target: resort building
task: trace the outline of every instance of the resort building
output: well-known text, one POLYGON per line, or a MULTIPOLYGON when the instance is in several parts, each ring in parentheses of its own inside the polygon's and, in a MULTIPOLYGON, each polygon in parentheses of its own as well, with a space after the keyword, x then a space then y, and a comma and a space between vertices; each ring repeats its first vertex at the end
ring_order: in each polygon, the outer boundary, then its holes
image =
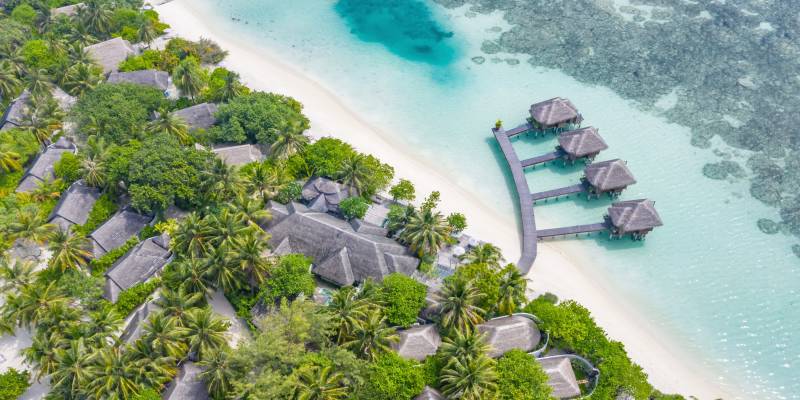
MULTIPOLYGON (((260 145, 248 144, 242 144, 240 145, 216 146, 210 151, 213 153, 224 161, 228 165, 241 166, 249 163, 261 161, 265 159, 265 153, 260 145)), ((196 146, 203 147, 198 145, 196 146)))
POLYGON ((578 397, 582 394, 569 358, 562 356, 554 356, 552 357, 545 357, 537 360, 548 377, 548 384, 552 389, 552 396, 559 399, 566 399, 578 397))
POLYGON ((587 186, 586 189, 588 195, 598 197, 603 194, 609 194, 612 198, 619 196, 624 189, 628 186, 636 183, 634 176, 628 168, 625 162, 619 159, 614 159, 590 164, 585 167, 582 182, 587 186))
POLYGON ((545 130, 555 128, 569 128, 570 126, 580 124, 583 119, 574 105, 569 100, 557 97, 545 101, 533 104, 530 108, 531 124, 534 129, 541 130, 545 130))
POLYGON ((143 324, 151 315, 160 310, 160 308, 156 303, 156 299, 147 301, 133 312, 131 317, 125 321, 126 323, 120 336, 120 340, 126 343, 133 343, 142 336, 143 330, 143 324))
POLYGON ((112 39, 85 47, 84 50, 103 70, 104 75, 113 72, 118 71, 118 65, 129 57, 137 54, 130 42, 118 37, 112 39))
POLYGON ((186 361, 181 364, 179 372, 167 388, 162 394, 162 400, 207 400, 210 398, 205 384, 199 375, 204 370, 191 361, 186 361))
POLYGON ((139 214, 129 209, 125 209, 117 213, 104 223, 88 236, 92 241, 94 257, 99 257, 114 249, 122 246, 132 237, 136 235, 146 226, 152 221, 152 217, 139 214))
POLYGON ((169 237, 165 234, 146 239, 135 246, 113 264, 105 274, 106 281, 104 291, 104 298, 115 304, 121 292, 147 280, 161 270, 171 259, 172 254, 169 249, 169 237))
POLYGON ((43 153, 39 154, 25 174, 17 187, 16 192, 22 193, 35 191, 39 185, 46 181, 54 180, 54 166, 61 158, 63 154, 68 152, 73 154, 77 152, 76 146, 70 141, 63 136, 54 143, 48 146, 43 153))
POLYGON ((85 224, 94 205, 100 196, 100 191, 96 188, 87 185, 81 180, 72 184, 61 196, 57 204, 49 216, 48 222, 56 225, 65 231, 69 230, 71 226, 85 224))
POLYGON ((202 103, 173 112, 173 115, 177 116, 186 122, 190 130, 201 129, 208 129, 216 123, 216 119, 215 115, 218 109, 217 104, 211 103, 202 103))
POLYGON ((555 148, 562 153, 561 157, 571 163, 581 159, 592 161, 601 151, 605 150, 609 147, 599 134, 597 128, 591 127, 586 127, 580 129, 564 132, 559 135, 558 139, 559 145, 555 148))
MULTIPOLYGON (((24 127, 27 113, 30 112, 30 106, 31 94, 26 88, 16 99, 14 99, 6 109, 0 121, 0 131, 3 131, 19 127, 24 127)), ((68 94, 58 87, 54 87, 51 91, 51 94, 63 111, 68 111, 77 100, 76 98, 68 94)))
POLYGON ((50 14, 51 18, 55 18, 59 16, 64 16, 69 17, 73 16, 77 14, 79 9, 84 6, 84 3, 78 3, 76 4, 68 5, 57 8, 50 9, 50 14))
POLYGON ((325 178, 317 177, 309 180, 302 189, 301 195, 304 202, 310 209, 318 212, 339 214, 339 203, 350 196, 350 189, 334 181, 325 178))
POLYGON ((518 349, 527 352, 534 351, 541 338, 541 333, 532 319, 522 315, 512 315, 492 319, 482 324, 478 325, 478 331, 486 335, 486 341, 490 346, 489 355, 494 358, 500 357, 508 351, 514 349, 518 349))
POLYGON ((419 395, 414 398, 414 400, 444 400, 445 398, 441 393, 434 389, 426 385, 423 391, 419 395))
POLYGON ((270 201, 268 208, 273 217, 266 230, 271 236, 270 245, 278 254, 301 253, 312 258, 314 264, 311 270, 320 278, 339 286, 352 285, 357 282, 362 282, 369 277, 381 282, 386 275, 397 272, 409 275, 416 271, 419 261, 405 247, 394 240, 386 237, 386 229, 356 220, 349 222, 327 213, 314 210, 302 204, 292 202, 286 205, 270 201))
POLYGON ((441 343, 441 339, 435 324, 425 324, 398 331, 399 341, 393 345, 393 349, 401 356, 407 358, 419 361, 423 361, 427 356, 435 354, 441 343))
POLYGON ((611 227, 611 237, 619 237, 629 234, 636 240, 640 240, 654 228, 663 225, 661 218, 655 209, 653 201, 645 199, 614 202, 609 209, 606 217, 606 221, 611 227))
POLYGON ((166 96, 171 84, 171 79, 168 72, 150 69, 128 72, 111 72, 107 79, 107 83, 130 83, 153 87, 165 93, 166 96))

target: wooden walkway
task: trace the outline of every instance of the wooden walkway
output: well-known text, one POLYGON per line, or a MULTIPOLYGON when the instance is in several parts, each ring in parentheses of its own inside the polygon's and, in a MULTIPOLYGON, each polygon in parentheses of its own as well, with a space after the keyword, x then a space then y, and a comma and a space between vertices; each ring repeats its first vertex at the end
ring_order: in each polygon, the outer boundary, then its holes
POLYGON ((605 223, 594 223, 596 224, 579 225, 559 228, 538 230, 537 234, 537 238, 540 239, 549 237, 569 235, 576 234, 597 232, 607 230, 609 226, 605 223))
POLYGON ((575 185, 569 186, 542 192, 533 193, 531 197, 534 202, 540 200, 550 198, 563 196, 582 192, 586 190, 585 184, 579 184, 575 185))
POLYGON ((528 123, 527 123, 516 127, 507 131, 505 131, 505 135, 510 138, 511 137, 515 136, 528 131, 532 129, 532 126, 528 123))
POLYGON ((549 153, 521 161, 522 168, 524 168, 543 163, 555 160, 562 156, 562 152, 558 151, 554 151, 556 152, 549 153))
MULTIPOLYGON (((509 138, 509 134, 501 128, 492 131, 495 137, 511 170, 517 192, 520 208, 522 228, 522 249, 520 258, 517 263, 517 267, 523 275, 527 274, 533 265, 537 254, 537 233, 534 214, 533 199, 522 166, 518 157, 509 138)), ((508 132, 516 132, 515 135, 525 131, 518 127, 508 132)))

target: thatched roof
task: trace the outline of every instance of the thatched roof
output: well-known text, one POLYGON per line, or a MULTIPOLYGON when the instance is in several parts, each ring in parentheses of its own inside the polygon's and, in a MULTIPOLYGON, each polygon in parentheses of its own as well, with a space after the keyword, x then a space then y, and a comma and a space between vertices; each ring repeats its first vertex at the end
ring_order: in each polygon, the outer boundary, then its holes
POLYGON ((107 252, 122 246, 129 239, 135 235, 151 222, 152 217, 139 214, 131 210, 126 209, 117 213, 93 232, 89 236, 93 243, 95 257, 101 256, 107 252))
POLYGON ((271 236, 270 243, 273 249, 280 248, 282 252, 301 253, 312 258, 314 263, 313 272, 322 278, 340 286, 351 285, 355 282, 360 282, 370 277, 378 281, 390 273, 398 272, 410 275, 416 270, 419 260, 411 255, 406 248, 394 240, 386 237, 355 230, 351 224, 330 214, 314 211, 299 203, 282 204, 271 202, 268 207, 274 217, 267 227, 267 231, 271 236))
POLYGON ((199 375, 204 370, 191 361, 186 361, 181 366, 178 374, 168 386, 162 395, 162 399, 167 400, 207 400, 210 398, 205 384, 199 375))
POLYGON ((414 398, 414 400, 445 400, 444 396, 436 390, 426 385, 423 391, 419 395, 414 398))
POLYGON ((563 399, 576 397, 580 396, 581 392, 571 365, 570 359, 566 357, 546 357, 538 360, 544 371, 548 376, 548 384, 553 390, 551 395, 556 398, 563 399))
POLYGON ((559 144, 562 149, 569 154, 575 157, 582 157, 608 149, 608 146, 599 134, 597 129, 593 127, 586 127, 581 129, 560 133, 558 140, 559 144))
POLYGON ((558 97, 531 105, 530 110, 531 117, 540 124, 550 126, 573 121, 580 121, 581 119, 577 109, 569 100, 558 97))
POLYGON ((36 190, 39 184, 48 180, 54 179, 54 166, 61 158, 63 154, 69 152, 74 153, 77 151, 75 145, 63 136, 58 140, 47 147, 34 161, 31 166, 26 172, 16 190, 16 192, 30 192, 36 190))
POLYGON ((655 209, 653 201, 645 199, 616 202, 608 209, 608 215, 613 225, 621 231, 621 233, 632 232, 651 229, 655 227, 663 225, 661 218, 655 209))
POLYGON ((116 294, 148 279, 163 268, 169 262, 171 255, 168 244, 169 240, 165 235, 148 238, 141 242, 128 251, 125 255, 118 259, 105 274, 107 281, 106 298, 113 303, 117 301, 116 294), (107 286, 110 284, 116 286, 117 290, 112 290, 107 286))
POLYGON ((435 354, 438 348, 441 344, 441 339, 435 324, 426 324, 399 331, 398 334, 400 339, 397 343, 393 345, 394 350, 402 357, 413 359, 420 361, 424 360, 427 356, 435 354))
POLYGON ((584 171, 586 180, 594 187, 602 191, 616 190, 624 188, 635 183, 636 180, 627 166, 625 162, 619 159, 593 163, 586 166, 584 171))
POLYGON ((140 338, 143 332, 143 324, 149 317, 153 313, 160 310, 160 308, 157 304, 157 300, 153 299, 146 302, 133 312, 133 317, 129 319, 120 336, 121 340, 126 343, 131 343, 140 338))
POLYGON ((129 57, 136 53, 132 45, 127 41, 118 37, 112 39, 85 47, 84 50, 97 64, 103 68, 105 74, 118 70, 118 65, 129 57))
POLYGON ((215 147, 211 150, 214 154, 221 158, 226 164, 239 166, 254 162, 263 160, 265 156, 260 146, 251 144, 243 144, 241 145, 223 146, 215 147))
POLYGON ((317 177, 309 180, 302 189, 302 198, 309 208, 315 211, 322 212, 329 212, 338 213, 339 209, 338 204, 349 196, 350 191, 346 186, 325 178, 317 177))
POLYGON ((67 17, 77 14, 79 8, 83 7, 84 3, 76 3, 78 4, 67 5, 62 7, 56 8, 50 10, 51 17, 56 17, 60 15, 69 16, 67 17))
POLYGON ((175 111, 173 114, 181 118, 186 122, 190 129, 207 129, 214 125, 216 121, 215 115, 219 106, 213 103, 202 103, 190 107, 175 111))
POLYGON ((73 225, 83 225, 87 220, 93 206, 100 196, 100 189, 86 185, 82 180, 74 183, 62 194, 59 201, 51 213, 48 221, 59 225, 62 230, 66 230, 73 225))
MULTIPOLYGON (((20 95, 9 104, 0 120, 0 131, 4 131, 12 128, 19 127, 23 125, 30 107, 30 101, 31 95, 27 88, 20 95)), ((51 94, 62 110, 67 111, 74 105, 77 99, 65 92, 60 88, 56 86, 51 90, 51 94)))
POLYGON ((150 69, 128 72, 111 72, 108 77, 107 82, 110 83, 130 83, 153 87, 162 91, 166 91, 169 87, 170 83, 170 77, 168 72, 150 69))
POLYGON ((540 340, 541 336, 540 332, 534 321, 529 318, 519 315, 513 315, 492 319, 482 324, 478 325, 478 331, 486 335, 486 341, 491 347, 489 354, 492 357, 499 357, 508 351, 514 349, 519 349, 527 352, 534 350, 540 340))

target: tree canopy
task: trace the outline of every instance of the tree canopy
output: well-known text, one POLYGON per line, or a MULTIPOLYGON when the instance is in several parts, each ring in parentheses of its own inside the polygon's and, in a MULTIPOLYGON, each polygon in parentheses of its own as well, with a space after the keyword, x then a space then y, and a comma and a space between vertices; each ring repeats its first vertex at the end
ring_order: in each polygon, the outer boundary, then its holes
POLYGON ((71 110, 71 117, 77 124, 77 132, 85 137, 92 134, 105 139, 110 143, 122 144, 131 139, 142 138, 145 127, 152 112, 162 108, 166 101, 162 92, 157 89, 128 83, 120 84, 102 84, 82 96, 71 110))
POLYGON ((302 105, 291 97, 272 93, 254 92, 233 98, 230 102, 221 106, 217 114, 218 120, 218 126, 212 129, 212 137, 216 142, 237 143, 252 143, 271 144, 280 131, 302 132, 308 129, 310 125, 309 121, 302 112, 302 105))

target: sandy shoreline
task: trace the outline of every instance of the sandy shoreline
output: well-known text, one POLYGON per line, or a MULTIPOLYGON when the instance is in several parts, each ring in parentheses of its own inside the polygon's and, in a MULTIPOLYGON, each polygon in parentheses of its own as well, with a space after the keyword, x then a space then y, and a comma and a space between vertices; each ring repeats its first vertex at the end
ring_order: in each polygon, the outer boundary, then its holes
MULTIPOLYGON (((193 10, 187 0, 177 0, 157 7, 162 19, 172 26, 172 34, 195 40, 202 36, 215 40, 230 53, 224 65, 240 73, 244 81, 254 89, 276 92, 292 96, 304 104, 306 114, 312 121, 312 136, 335 136, 353 144, 361 151, 370 153, 395 167, 396 176, 412 180, 422 195, 436 189, 441 192, 444 212, 459 211, 466 214, 469 224, 469 234, 494 243, 501 247, 509 260, 516 260, 519 254, 519 239, 514 216, 499 214, 475 196, 456 184, 456 180, 437 170, 429 161, 419 159, 405 143, 395 140, 395 136, 367 123, 320 83, 270 54, 263 48, 251 46, 230 35, 197 10, 193 10)), ((699 368, 680 348, 631 303, 619 298, 612 283, 590 269, 580 268, 585 262, 572 246, 547 243, 540 247, 539 256, 530 276, 535 292, 550 291, 565 299, 574 299, 589 308, 600 325, 615 339, 622 341, 635 361, 643 367, 658 390, 696 396, 702 399, 737 398, 715 383, 719 377, 699 368)))

